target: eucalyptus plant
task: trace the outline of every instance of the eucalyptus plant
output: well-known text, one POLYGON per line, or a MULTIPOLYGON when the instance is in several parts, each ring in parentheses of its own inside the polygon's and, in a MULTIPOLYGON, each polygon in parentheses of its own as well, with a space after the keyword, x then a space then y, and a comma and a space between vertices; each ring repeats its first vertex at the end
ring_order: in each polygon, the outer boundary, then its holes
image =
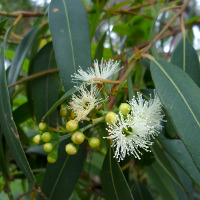
POLYGON ((130 1, 116 2, 105 0, 94 1, 78 0, 52 0, 50 4, 45 8, 46 12, 16 11, 12 13, 1 11, 0 31, 2 44, 0 58, 0 199, 38 199, 42 200, 87 199, 129 200, 152 199, 174 200, 195 199, 200 199, 200 88, 200 68, 199 57, 194 37, 192 33, 199 23, 199 18, 196 14, 199 8, 197 2, 188 0, 164 1, 130 1), (22 22, 30 16, 30 30, 24 34, 27 29, 22 22), (26 30, 18 30, 19 25, 26 30))

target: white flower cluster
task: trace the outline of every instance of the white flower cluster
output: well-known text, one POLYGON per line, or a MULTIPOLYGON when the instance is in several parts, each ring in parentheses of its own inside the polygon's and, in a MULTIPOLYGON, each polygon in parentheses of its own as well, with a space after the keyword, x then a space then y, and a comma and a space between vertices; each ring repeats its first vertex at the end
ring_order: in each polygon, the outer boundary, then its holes
POLYGON ((97 59, 94 63, 94 68, 91 68, 91 67, 85 71, 80 67, 80 69, 79 69, 77 74, 76 72, 73 76, 72 74, 72 81, 75 82, 86 82, 92 80, 94 78, 98 78, 105 79, 110 78, 113 74, 117 73, 120 69, 119 66, 119 62, 115 61, 114 63, 114 61, 110 59, 108 62, 104 62, 102 58, 100 65, 99 64, 97 59))
POLYGON ((76 87, 75 85, 76 88, 80 94, 80 95, 73 94, 72 97, 72 99, 69 104, 70 104, 69 110, 70 108, 76 115, 76 116, 75 120, 80 121, 80 120, 84 120, 85 118, 92 110, 94 108, 103 100, 98 98, 98 96, 100 91, 93 83, 89 86, 90 88, 90 90, 88 90, 85 84, 80 87, 76 87))
POLYGON ((155 137, 159 133, 162 128, 161 121, 164 121, 161 107, 161 103, 156 93, 154 99, 150 98, 149 101, 144 100, 141 93, 138 93, 138 97, 136 100, 135 96, 129 103, 131 107, 131 113, 126 116, 124 116, 119 112, 118 118, 118 122, 112 125, 108 124, 108 128, 109 136, 104 138, 112 139, 112 145, 115 149, 115 156, 119 161, 124 159, 126 155, 134 154, 135 158, 140 159, 140 153, 141 155, 140 149, 144 149, 146 151, 150 151, 148 147, 154 143, 149 140, 155 137))
POLYGON ((69 108, 70 109, 76 114, 76 116, 75 120, 80 121, 80 120, 84 120, 89 113, 103 100, 98 98, 100 91, 94 83, 93 78, 97 78, 106 79, 114 74, 120 70, 119 67, 119 62, 115 62, 112 60, 107 61, 109 62, 104 62, 102 58, 102 60, 99 66, 97 59, 94 63, 94 70, 93 68, 89 68, 86 72, 84 71, 80 68, 77 73, 75 73, 72 77, 72 81, 77 82, 81 81, 85 83, 80 87, 75 86, 78 91, 79 91, 80 95, 77 95, 73 94, 72 97, 69 108), (89 91, 86 86, 89 85, 90 89, 89 91))
MULTIPOLYGON (((132 154, 136 158, 140 159, 141 149, 143 149, 146 151, 150 151, 148 147, 154 143, 150 140, 158 135, 162 128, 161 121, 163 121, 162 106, 158 96, 154 93, 154 100, 150 97, 149 101, 144 100, 141 93, 139 93, 137 98, 133 97, 133 98, 129 103, 131 109, 130 114, 124 115, 120 111, 117 117, 117 123, 108 124, 108 128, 109 136, 103 138, 112 139, 112 145, 115 150, 115 157, 120 161, 124 159, 126 155, 132 154)), ((73 94, 71 100, 69 104, 69 107, 76 115, 75 121, 79 121, 84 120, 91 111, 103 100, 99 98, 100 89, 97 86, 93 79, 95 78, 106 79, 111 78, 111 76, 120 70, 119 66, 119 62, 111 60, 105 63, 102 59, 100 66, 97 60, 94 63, 94 68, 90 68, 86 71, 84 71, 80 68, 72 77, 72 82, 84 82, 80 88, 75 86, 79 93, 79 95, 73 94)))

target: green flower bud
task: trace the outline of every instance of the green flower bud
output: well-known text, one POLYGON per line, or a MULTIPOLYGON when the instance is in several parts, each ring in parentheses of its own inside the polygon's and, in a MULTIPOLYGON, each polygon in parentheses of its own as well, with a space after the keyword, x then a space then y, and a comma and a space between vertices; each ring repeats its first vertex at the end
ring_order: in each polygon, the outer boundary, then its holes
POLYGON ((100 140, 98 138, 94 137, 90 138, 89 137, 88 143, 89 141, 89 146, 92 148, 98 148, 100 144, 100 140))
POLYGON ((50 133, 48 132, 46 132, 42 134, 42 139, 44 143, 45 141, 45 143, 50 141, 51 139, 52 138, 50 133))
POLYGON ((74 132, 78 127, 78 122, 74 120, 69 120, 71 121, 66 122, 66 128, 68 132, 74 132))
POLYGON ((125 103, 121 103, 120 107, 119 108, 119 112, 120 110, 123 115, 127 115, 130 111, 131 110, 131 106, 129 104, 125 103))
POLYGON ((70 115, 71 119, 75 119, 76 115, 74 112, 70 112, 72 113, 70 115))
POLYGON ((79 144, 83 143, 85 139, 85 135, 81 132, 79 131, 75 131, 77 132, 74 132, 71 138, 71 139, 75 144, 79 144))
POLYGON ((33 137, 33 142, 37 145, 39 145, 41 140, 41 136, 39 134, 33 137))
POLYGON ((47 143, 43 145, 45 146, 43 148, 45 152, 50 153, 53 149, 54 145, 51 143, 47 143))
POLYGON ((47 161, 50 163, 55 163, 57 161, 58 153, 58 148, 54 149, 51 153, 49 153, 47 157, 47 161))
POLYGON ((113 112, 110 112, 106 114, 105 120, 107 123, 112 125, 113 124, 117 122, 117 114, 113 112))
POLYGON ((67 154, 72 155, 73 155, 77 154, 78 148, 72 143, 70 143, 66 145, 65 150, 67 153, 67 154))
POLYGON ((63 108, 60 110, 60 114, 62 117, 66 117, 67 115, 67 108, 65 108, 67 107, 63 108))
POLYGON ((39 123, 39 129, 40 131, 44 131, 48 129, 48 125, 44 122, 40 122, 42 123, 39 123))

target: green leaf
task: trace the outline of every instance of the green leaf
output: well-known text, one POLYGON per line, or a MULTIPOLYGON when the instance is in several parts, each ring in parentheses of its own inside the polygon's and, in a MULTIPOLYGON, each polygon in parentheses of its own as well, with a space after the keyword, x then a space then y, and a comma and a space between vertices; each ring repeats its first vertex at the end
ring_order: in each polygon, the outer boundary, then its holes
MULTIPOLYGON (((155 26, 157 19, 158 18, 156 18, 153 23, 150 30, 150 41, 153 41, 154 37, 155 39, 156 33, 155 26)), ((151 48, 152 55, 156 58, 158 58, 159 57, 157 51, 156 46, 154 43, 151 48)))
MULTIPOLYGON (((32 93, 33 101, 36 117, 38 124, 42 119, 42 118, 54 104, 57 100, 60 93, 61 87, 61 81, 58 73, 53 73, 55 74, 49 74, 45 76, 37 78, 36 80, 32 81, 32 93)), ((43 47, 38 53, 34 61, 32 71, 33 74, 48 70, 57 68, 55 57, 55 55, 53 49, 52 43, 49 43, 43 47)), ((46 117, 46 121, 49 125, 56 126, 58 116, 56 111, 53 113, 47 119, 46 117)))
MULTIPOLYGON (((8 58, 9 60, 13 60, 13 59, 15 55, 15 51, 11 50, 7 50, 9 49, 5 50, 5 58, 8 58)), ((29 65, 29 59, 27 58, 25 58, 23 63, 22 68, 25 72, 29 71, 27 70, 29 65)))
POLYGON ((84 161, 86 157, 86 151, 83 145, 80 146, 77 155, 69 156, 65 151, 65 146, 67 143, 65 139, 60 145, 58 155, 58 159, 56 163, 52 164, 48 164, 46 172, 42 186, 42 190, 48 198, 50 200, 55 200, 53 199, 59 200, 68 199, 71 195, 74 189, 79 177, 82 170, 84 161))
POLYGON ((75 93, 76 89, 74 88, 72 88, 69 90, 56 102, 54 104, 48 111, 44 116, 43 119, 44 119, 50 115, 56 108, 68 98, 71 94, 75 93))
POLYGON ((128 92, 129 100, 130 102, 133 98, 134 95, 135 97, 135 93, 133 84, 131 76, 131 72, 128 76, 128 83, 127 81, 128 87, 128 92))
POLYGON ((127 1, 119 3, 114 6, 113 6, 109 9, 107 10, 102 19, 105 20, 103 19, 109 18, 112 14, 113 13, 120 8, 132 3, 132 1, 127 1))
POLYGON ((108 151, 103 164, 101 179, 102 183, 103 191, 106 198, 106 199, 110 199, 115 200, 115 199, 120 200, 125 200, 123 199, 129 200, 133 199, 133 197, 128 184, 120 167, 119 164, 115 158, 113 158, 113 149, 112 151, 111 148, 108 151))
POLYGON ((153 199, 150 193, 147 189, 144 184, 138 181, 134 181, 132 194, 133 194, 134 199, 139 200, 153 200, 153 199))
POLYGON ((175 161, 187 174, 190 178, 200 186, 200 174, 196 166, 195 166, 191 157, 181 140, 175 139, 171 139, 164 137, 161 133, 158 137, 159 142, 161 143, 163 147, 166 151, 175 161))
POLYGON ((21 169, 31 184, 34 185, 35 183, 35 179, 32 172, 29 164, 26 157, 20 142, 19 137, 16 126, 13 120, 12 112, 10 104, 9 95, 8 93, 7 82, 5 74, 5 67, 4 62, 5 64, 4 55, 4 51, 6 39, 12 29, 12 26, 7 33, 5 37, 4 42, 2 46, 2 49, 0 57, 0 114, 1 112, 0 118, 0 122, 1 128, 6 139, 7 143, 14 158, 18 165, 21 169))
POLYGON ((170 178, 166 173, 164 169, 156 162, 154 162, 151 166, 147 168, 147 172, 149 176, 151 181, 155 188, 154 189, 161 194, 163 200, 178 200, 178 198, 174 187, 173 182, 170 178))
POLYGON ((200 169, 200 151, 199 147, 200 135, 200 89, 186 73, 182 70, 176 66, 170 63, 160 60, 152 60, 151 63, 151 71, 155 86, 162 103, 170 116, 177 131, 179 135, 191 156, 199 171, 200 169))
POLYGON ((178 176, 171 165, 170 162, 165 154, 164 150, 160 147, 158 143, 155 141, 153 146, 151 147, 152 151, 157 158, 157 161, 160 165, 178 186, 185 192, 185 190, 178 176))
POLYGON ((4 178, 4 180, 9 180, 9 164, 8 159, 9 161, 8 155, 9 155, 6 151, 4 147, 3 141, 1 128, 0 129, 0 159, 1 157, 0 162, 0 171, 1 171, 4 178))
POLYGON ((41 145, 37 146, 33 146, 29 147, 26 151, 26 153, 33 153, 40 154, 45 156, 49 155, 44 151, 43 146, 45 145, 41 145))
POLYGON ((24 122, 30 118, 31 118, 31 109, 28 102, 27 102, 23 104, 13 111, 13 117, 16 124, 18 125, 24 122))
POLYGON ((71 75, 76 72, 79 65, 84 70, 91 66, 91 51, 90 47, 89 26, 87 14, 82 0, 52 0, 50 4, 49 13, 49 21, 50 29, 52 36, 53 44, 57 62, 60 73, 65 90, 68 91, 73 85, 71 75))
POLYGON ((96 28, 100 22, 100 18, 103 11, 105 4, 106 6, 105 2, 107 1, 96 1, 93 6, 91 11, 88 17, 89 17, 89 24, 92 24, 89 26, 90 32, 90 39, 91 41, 95 33, 96 29, 96 28))
POLYGON ((166 134, 170 137, 172 138, 176 136, 177 132, 172 122, 170 117, 166 114, 166 120, 167 120, 166 124, 165 128, 166 126, 166 134))
POLYGON ((106 32, 105 32, 99 42, 95 52, 94 59, 95 60, 96 59, 100 62, 103 57, 104 45, 104 44, 106 37, 106 32))
POLYGON ((183 37, 173 52, 170 62, 175 65, 179 67, 189 75, 198 86, 200 86, 200 68, 199 59, 197 54, 195 50, 192 45, 186 37, 183 37))
POLYGON ((184 186, 185 190, 186 188, 187 193, 183 192, 176 184, 177 183, 174 183, 177 194, 179 198, 179 199, 183 200, 192 199, 193 195, 194 186, 192 185, 194 185, 192 181, 186 173, 182 170, 180 166, 178 166, 172 158, 167 153, 166 155, 172 166, 179 178, 181 182, 184 186))
MULTIPOLYGON (((28 51, 29 50, 31 45, 38 33, 40 29, 40 27, 34 27, 28 32, 20 43, 16 50, 16 52, 12 62, 11 66, 9 70, 8 77, 8 85, 9 85, 16 82, 22 66, 28 51)), ((9 89, 10 98, 11 97, 14 90, 13 86, 12 88, 9 89)))
POLYGON ((185 26, 186 26, 193 23, 199 19, 200 19, 200 15, 190 18, 186 23, 185 21, 185 26))
POLYGON ((5 32, 5 27, 4 29, 6 22, 7 24, 8 18, 3 18, 3 20, 1 16, 0 21, 0 32, 1 34, 4 30, 5 32))

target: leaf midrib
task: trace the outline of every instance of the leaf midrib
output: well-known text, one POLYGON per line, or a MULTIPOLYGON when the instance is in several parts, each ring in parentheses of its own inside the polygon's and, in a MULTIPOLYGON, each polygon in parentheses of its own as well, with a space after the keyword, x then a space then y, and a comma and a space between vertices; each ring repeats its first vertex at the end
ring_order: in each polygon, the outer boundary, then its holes
POLYGON ((70 42, 72 50, 72 56, 73 60, 74 70, 76 72, 75 58, 74 53, 74 49, 73 45, 71 32, 69 20, 68 14, 67 7, 65 0, 62 0, 63 4, 64 4, 64 8, 66 16, 67 23, 68 29, 70 40, 70 42))
POLYGON ((69 158, 69 155, 68 155, 63 165, 62 166, 62 167, 59 174, 58 175, 52 190, 50 194, 49 199, 50 200, 53 194, 57 184, 63 171, 66 164, 69 158))
POLYGON ((190 112, 194 118, 196 122, 200 129, 200 124, 198 120, 193 112, 191 108, 184 97, 184 96, 175 83, 170 77, 168 74, 162 67, 155 59, 153 59, 153 63, 154 61, 163 72, 170 81, 174 86, 175 88, 178 92, 182 98, 188 108, 190 112))

